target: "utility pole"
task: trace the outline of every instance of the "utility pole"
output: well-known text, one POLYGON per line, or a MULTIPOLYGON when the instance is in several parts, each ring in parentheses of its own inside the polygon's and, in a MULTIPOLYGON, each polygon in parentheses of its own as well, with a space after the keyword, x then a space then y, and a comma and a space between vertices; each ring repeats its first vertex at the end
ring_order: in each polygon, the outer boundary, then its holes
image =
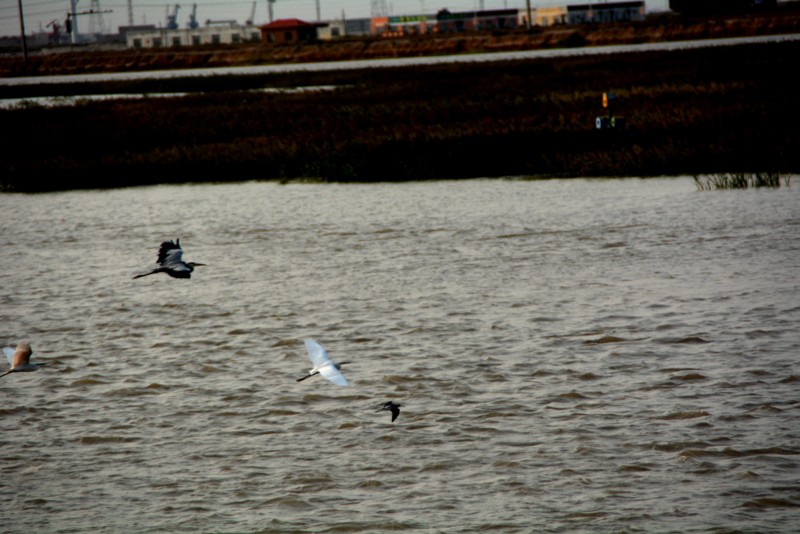
POLYGON ((68 29, 71 39, 71 44, 75 44, 78 37, 77 10, 77 4, 78 0, 70 0, 70 11, 68 15, 68 21, 70 21, 70 26, 68 29))
POLYGON ((89 29, 90 33, 96 35, 105 33, 105 26, 102 14, 104 11, 100 9, 100 0, 91 0, 90 7, 90 18, 89 29))
POLYGON ((532 19, 531 21, 532 13, 530 0, 526 0, 527 14, 527 29, 531 31, 532 25, 532 19))
POLYGON ((385 17, 389 15, 389 9, 386 0, 371 0, 371 15, 373 18, 380 17, 385 17))
POLYGON ((320 4, 320 0, 316 0, 316 18, 317 22, 320 22, 321 20, 320 4))
POLYGON ((24 60, 27 64, 28 57, 26 36, 25 32, 24 19, 22 4, 22 0, 18 0, 19 17, 20 21, 21 38, 23 53, 24 60))
MULTIPOLYGON (((80 37, 78 31, 77 21, 79 16, 89 15, 93 17, 101 17, 103 13, 111 13, 114 11, 112 10, 91 9, 78 12, 74 10, 78 0, 71 0, 71 4, 73 8, 72 12, 67 13, 67 19, 65 24, 67 33, 69 33, 71 37, 71 44, 73 45, 80 41, 80 37)), ((99 8, 99 0, 95 0, 97 1, 99 8)))

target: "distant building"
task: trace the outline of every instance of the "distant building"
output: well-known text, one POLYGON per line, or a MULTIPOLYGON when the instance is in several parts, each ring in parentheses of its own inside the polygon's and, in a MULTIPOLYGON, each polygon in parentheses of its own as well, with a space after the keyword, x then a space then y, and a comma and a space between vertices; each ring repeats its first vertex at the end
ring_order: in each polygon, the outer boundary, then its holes
POLYGON ((148 48, 194 46, 213 44, 235 44, 245 42, 259 42, 261 35, 258 27, 249 25, 242 26, 235 23, 227 22, 220 25, 210 23, 205 27, 181 29, 150 29, 140 30, 130 29, 125 32, 125 40, 128 48, 148 48))
POLYGON ((444 9, 436 13, 436 28, 438 32, 448 33, 452 32, 514 29, 522 25, 524 19, 520 17, 526 12, 516 9, 494 10, 463 12, 454 12, 444 9))
POLYGON ((334 20, 332 21, 328 21, 327 26, 323 27, 317 29, 317 37, 321 40, 331 40, 347 36, 345 22, 341 20, 334 20))
POLYGON ((132 44, 128 42, 127 38, 129 34, 142 33, 147 33, 159 31, 157 27, 151 24, 145 25, 139 25, 123 26, 119 26, 119 34, 122 40, 125 42, 128 47, 132 47, 132 44))
POLYGON ((260 27, 261 39, 262 43, 283 43, 312 42, 317 40, 317 36, 318 28, 328 27, 328 23, 311 23, 296 19, 280 19, 260 27))
POLYGON ((625 2, 596 3, 579 5, 570 5, 566 6, 567 12, 567 24, 600 23, 623 22, 640 20, 644 20, 645 16, 645 1, 627 1, 625 2))
MULTIPOLYGON (((140 48, 184 46, 211 44, 231 44, 259 40, 263 43, 299 43, 353 36, 374 35, 388 37, 434 33, 452 33, 466 31, 501 31, 528 27, 528 15, 532 26, 574 25, 579 24, 621 22, 641 20, 645 19, 645 1, 639 0, 542 7, 531 9, 530 13, 524 9, 508 9, 455 12, 443 9, 434 15, 426 14, 335 20, 323 23, 312 23, 297 19, 280 19, 259 27, 248 25, 242 26, 233 21, 206 21, 206 28, 173 29, 130 27, 121 30, 129 47, 140 48)), ((775 0, 670 0, 670 5, 719 4, 727 2, 738 5, 774 4, 775 0)))
POLYGON ((320 40, 329 40, 344 37, 361 37, 370 35, 372 19, 368 18, 359 18, 357 19, 339 19, 327 21, 327 26, 322 26, 317 29, 317 35, 320 40))
MULTIPOLYGON (((428 15, 415 15, 373 18, 371 22, 371 34, 391 37, 417 33, 453 33, 467 31, 486 31, 509 30, 528 27, 529 12, 525 9, 512 9, 454 12, 442 8, 433 19, 428 15)), ((604 23, 644 20, 646 11, 644 0, 581 4, 535 8, 530 11, 531 25, 543 27, 564 24, 604 23)))
POLYGON ((705 14, 753 11, 761 9, 773 9, 777 8, 777 0, 669 0, 669 8, 674 11, 686 14, 705 14))
POLYGON ((567 24, 568 20, 567 6, 561 6, 559 7, 540 7, 533 10, 532 18, 534 26, 540 26, 544 27, 562 24, 567 24))
POLYGON ((345 35, 350 36, 363 36, 370 35, 371 19, 367 18, 358 18, 356 19, 347 19, 345 22, 345 35))
POLYGON ((433 16, 423 15, 404 15, 402 16, 379 17, 371 19, 371 33, 374 35, 379 35, 383 37, 398 37, 406 35, 423 34, 429 33, 436 25, 436 20, 433 16))

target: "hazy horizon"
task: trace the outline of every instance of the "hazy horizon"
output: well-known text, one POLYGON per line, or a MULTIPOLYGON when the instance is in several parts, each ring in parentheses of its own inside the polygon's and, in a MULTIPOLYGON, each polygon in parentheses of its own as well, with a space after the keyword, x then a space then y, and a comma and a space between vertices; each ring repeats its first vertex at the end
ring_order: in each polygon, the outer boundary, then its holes
MULTIPOLYGON (((234 0, 225 2, 218 0, 195 0, 185 3, 179 3, 177 22, 181 28, 186 28, 193 5, 197 5, 196 19, 202 27, 209 20, 233 20, 243 24, 254 12, 253 23, 259 25, 269 22, 267 0, 234 0)), ((317 1, 321 20, 348 18, 368 18, 371 14, 371 5, 382 0, 277 0, 273 5, 273 18, 296 18, 307 20, 317 20, 317 1)), ((398 15, 434 12, 446 8, 452 11, 467 11, 481 8, 481 3, 484 9, 524 9, 527 0, 427 0, 383 0, 388 10, 390 14, 398 15)), ((70 0, 23 0, 23 10, 26 35, 50 31, 49 25, 53 20, 63 24, 70 5, 70 0)), ((166 25, 167 11, 172 13, 176 3, 132 0, 133 24, 166 25)), ((130 19, 127 0, 96 0, 100 10, 109 12, 101 14, 103 33, 116 33, 119 26, 129 25, 130 19)), ((20 32, 19 10, 16 2, 7 1, 0 4, 0 36, 18 36, 20 32)), ((667 11, 669 0, 646 0, 647 11, 667 11)), ((97 27, 101 21, 97 17, 92 22, 89 15, 78 17, 79 32, 87 33, 91 22, 97 27)), ((576 3, 566 0, 531 0, 532 8, 576 3)), ((77 11, 89 11, 93 6, 92 0, 78 0, 77 11)))

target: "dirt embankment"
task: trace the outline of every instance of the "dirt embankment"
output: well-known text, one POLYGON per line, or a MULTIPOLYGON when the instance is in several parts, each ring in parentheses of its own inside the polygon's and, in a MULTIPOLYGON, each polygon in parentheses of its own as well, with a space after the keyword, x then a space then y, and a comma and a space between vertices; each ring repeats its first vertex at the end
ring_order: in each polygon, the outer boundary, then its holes
POLYGON ((502 33, 471 33, 386 39, 374 38, 348 39, 299 45, 238 45, 234 46, 135 50, 128 49, 96 51, 90 49, 60 52, 46 51, 30 55, 26 63, 19 55, 0 57, 0 77, 42 75, 78 74, 82 73, 194 68, 303 62, 387 58, 489 52, 670 41, 694 39, 765 35, 800 32, 800 11, 696 19, 670 15, 652 16, 645 21, 636 23, 559 27, 502 33))

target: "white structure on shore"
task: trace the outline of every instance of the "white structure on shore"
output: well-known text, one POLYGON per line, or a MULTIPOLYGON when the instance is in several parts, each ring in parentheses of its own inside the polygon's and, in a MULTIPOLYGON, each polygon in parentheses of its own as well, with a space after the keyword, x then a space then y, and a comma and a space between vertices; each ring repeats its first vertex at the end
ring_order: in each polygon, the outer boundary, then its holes
POLYGON ((233 21, 226 21, 219 23, 208 21, 204 27, 180 29, 166 29, 162 28, 139 31, 131 31, 126 33, 126 43, 128 48, 149 48, 229 44, 235 44, 245 42, 257 42, 261 40, 261 35, 259 27, 254 25, 241 25, 233 21))

